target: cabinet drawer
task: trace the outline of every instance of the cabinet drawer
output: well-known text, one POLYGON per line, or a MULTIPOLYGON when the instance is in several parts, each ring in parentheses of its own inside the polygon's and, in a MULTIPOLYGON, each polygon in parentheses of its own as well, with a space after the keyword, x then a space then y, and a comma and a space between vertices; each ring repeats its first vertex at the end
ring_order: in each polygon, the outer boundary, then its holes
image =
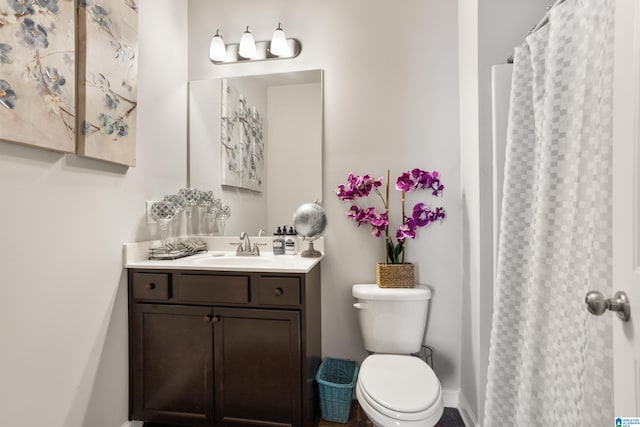
POLYGON ((296 277, 271 277, 263 276, 259 278, 259 300, 260 304, 271 305, 286 305, 291 306, 296 305, 300 305, 300 279, 296 277))
POLYGON ((133 297, 136 299, 161 300, 167 300, 169 297, 169 274, 157 273, 135 273, 133 276, 133 297))
POLYGON ((189 302, 224 303, 237 303, 244 304, 249 302, 249 276, 204 275, 186 274, 180 274, 177 286, 177 298, 182 301, 189 302))

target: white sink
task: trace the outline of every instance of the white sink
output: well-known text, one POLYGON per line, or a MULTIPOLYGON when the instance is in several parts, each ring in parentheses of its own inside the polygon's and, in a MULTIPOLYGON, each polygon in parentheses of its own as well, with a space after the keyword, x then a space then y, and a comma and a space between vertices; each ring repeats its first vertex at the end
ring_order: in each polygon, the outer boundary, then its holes
POLYGON ((274 261, 273 257, 253 256, 215 256, 207 255, 207 256, 195 258, 189 260, 191 264, 204 265, 214 267, 242 267, 263 266, 266 264, 272 264, 274 261))

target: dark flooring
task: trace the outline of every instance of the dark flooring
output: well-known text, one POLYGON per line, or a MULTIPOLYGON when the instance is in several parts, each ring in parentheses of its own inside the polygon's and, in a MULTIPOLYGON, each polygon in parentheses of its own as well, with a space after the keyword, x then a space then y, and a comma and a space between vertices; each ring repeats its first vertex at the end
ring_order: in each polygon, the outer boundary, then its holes
MULTIPOLYGON (((332 422, 321 419, 318 420, 316 427, 372 427, 373 423, 367 418, 363 410, 361 409, 356 400, 353 400, 351 407, 348 421, 345 423, 332 422)), ((443 415, 439 421, 434 427, 466 427, 457 409, 445 407, 443 415)), ((178 427, 171 425, 147 422, 142 425, 145 427, 178 427)))
MULTIPOLYGON (((344 423, 331 422, 320 419, 316 427, 370 427, 374 425, 368 419, 363 411, 355 400, 352 403, 348 422, 344 423)), ((457 409, 446 407, 440 421, 433 427, 466 427, 457 409)))
POLYGON ((446 406, 443 415, 435 427, 466 427, 459 412, 456 408, 447 408, 446 406))

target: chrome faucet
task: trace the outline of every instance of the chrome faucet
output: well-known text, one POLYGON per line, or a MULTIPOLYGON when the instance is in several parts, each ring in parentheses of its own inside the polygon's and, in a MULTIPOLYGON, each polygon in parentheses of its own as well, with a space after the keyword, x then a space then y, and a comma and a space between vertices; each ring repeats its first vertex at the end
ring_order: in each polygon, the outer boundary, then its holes
POLYGON ((242 232, 240 236, 240 242, 237 247, 236 254, 238 256, 259 256, 260 252, 257 244, 252 247, 249 236, 246 232, 242 232), (244 247, 243 245, 244 242, 244 247))

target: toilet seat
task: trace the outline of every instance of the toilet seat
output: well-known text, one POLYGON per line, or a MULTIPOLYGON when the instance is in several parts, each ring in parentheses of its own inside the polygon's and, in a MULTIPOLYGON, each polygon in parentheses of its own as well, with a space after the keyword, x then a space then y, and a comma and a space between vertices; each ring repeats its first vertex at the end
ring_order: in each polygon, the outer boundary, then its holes
POLYGON ((368 405, 384 416, 401 421, 419 421, 434 417, 436 423, 443 411, 442 394, 440 383, 432 369, 423 361, 413 356, 380 354, 376 354, 368 357, 364 360, 360 368, 357 386, 357 394, 366 401, 368 405))

